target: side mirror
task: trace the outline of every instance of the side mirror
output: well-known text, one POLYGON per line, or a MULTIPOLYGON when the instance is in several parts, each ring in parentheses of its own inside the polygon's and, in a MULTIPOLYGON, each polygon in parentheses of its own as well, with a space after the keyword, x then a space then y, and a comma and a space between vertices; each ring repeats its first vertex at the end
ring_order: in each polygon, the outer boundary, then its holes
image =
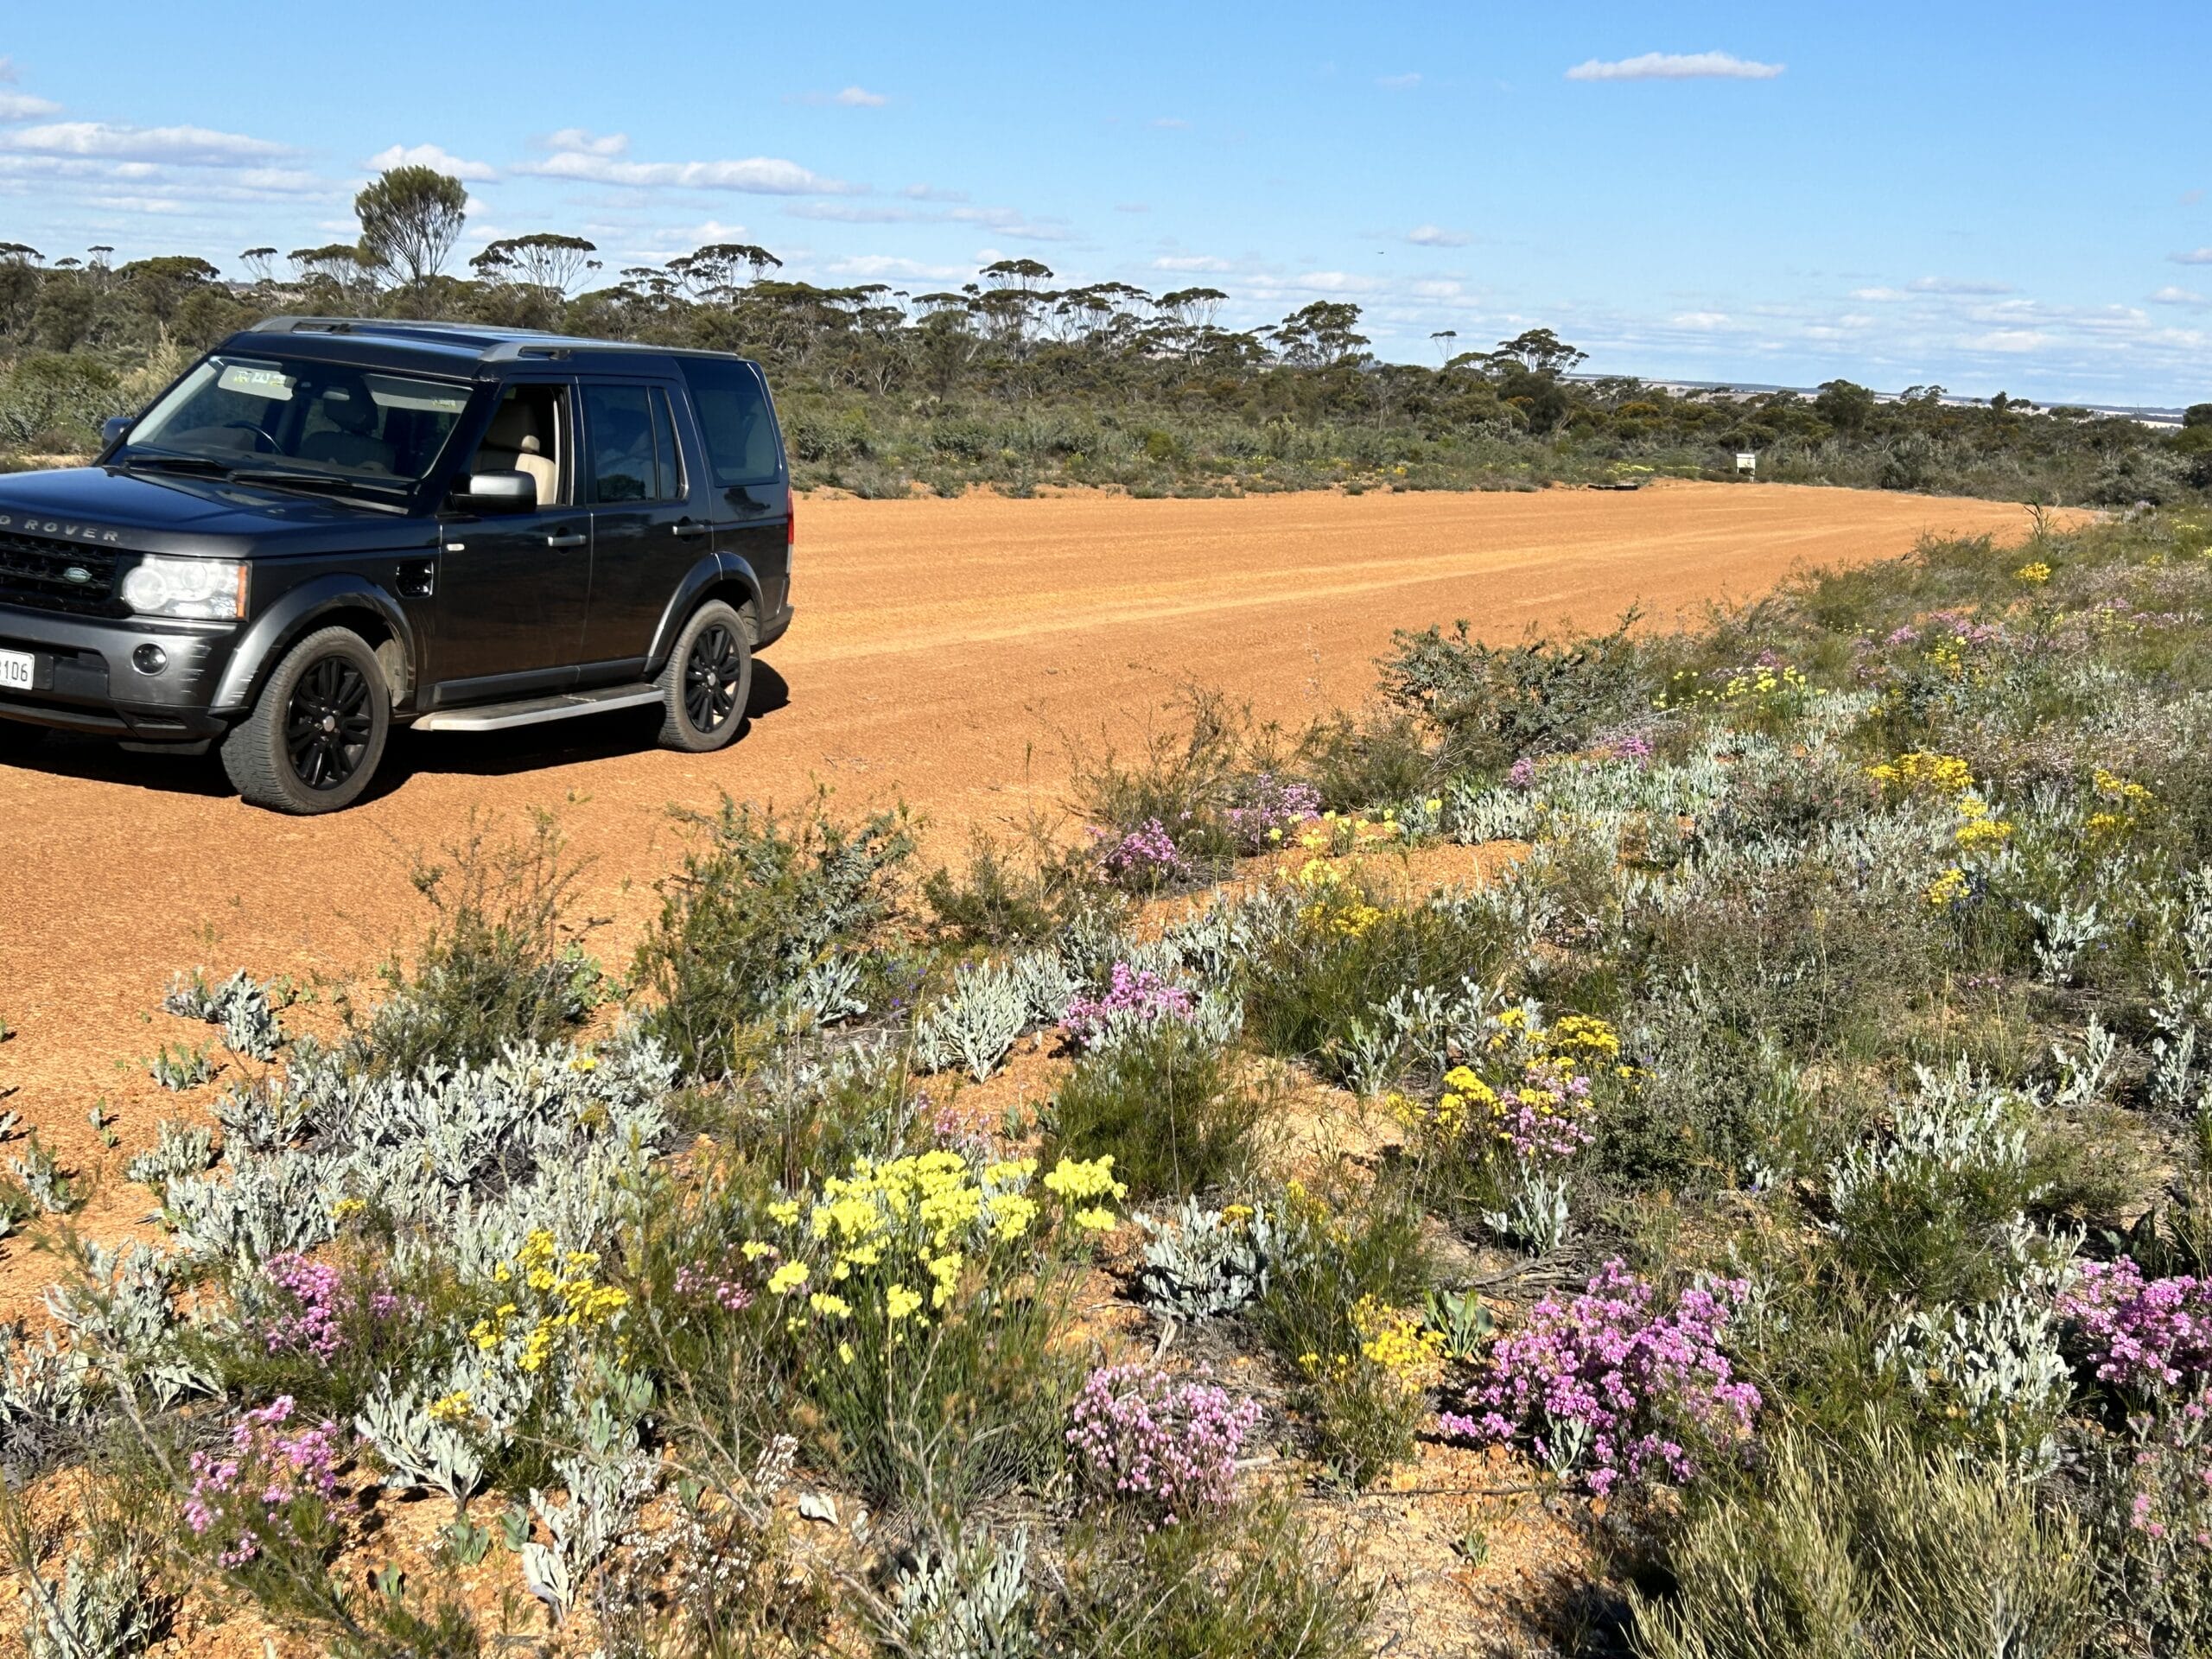
POLYGON ((100 432, 102 448, 104 451, 113 448, 125 438, 135 423, 135 416, 118 415, 111 416, 103 422, 100 432))
POLYGON ((480 511, 493 512, 524 512, 534 511, 537 504, 536 479, 531 474, 518 470, 497 470, 470 474, 463 493, 467 504, 480 511))

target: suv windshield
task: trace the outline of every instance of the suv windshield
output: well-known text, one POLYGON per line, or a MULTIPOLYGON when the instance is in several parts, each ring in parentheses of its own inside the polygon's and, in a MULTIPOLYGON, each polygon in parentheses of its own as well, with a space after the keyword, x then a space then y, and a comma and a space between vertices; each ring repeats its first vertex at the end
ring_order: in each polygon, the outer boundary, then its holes
POLYGON ((184 460, 219 470, 278 478, 288 473, 388 489, 416 484, 433 468, 468 401, 467 385, 306 359, 220 355, 202 362, 135 424, 118 461, 125 466, 184 460))

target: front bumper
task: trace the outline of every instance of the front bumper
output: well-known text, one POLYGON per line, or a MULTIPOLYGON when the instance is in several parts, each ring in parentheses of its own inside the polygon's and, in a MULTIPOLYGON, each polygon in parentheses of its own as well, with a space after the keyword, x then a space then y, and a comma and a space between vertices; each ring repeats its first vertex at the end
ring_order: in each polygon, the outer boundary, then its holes
POLYGON ((0 605, 0 649, 30 652, 35 662, 31 692, 0 692, 0 718, 146 742, 189 742, 220 735, 229 722, 209 712, 216 687, 234 649, 239 631, 237 624, 94 619, 0 605), (148 643, 158 646, 168 659, 161 671, 149 675, 133 665, 133 654, 148 643))

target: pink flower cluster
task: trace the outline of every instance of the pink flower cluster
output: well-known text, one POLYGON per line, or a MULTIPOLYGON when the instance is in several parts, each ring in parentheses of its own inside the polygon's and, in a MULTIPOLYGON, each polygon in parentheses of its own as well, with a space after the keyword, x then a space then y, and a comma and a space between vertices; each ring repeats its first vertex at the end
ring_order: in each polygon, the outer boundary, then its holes
POLYGON ((1600 758, 1632 764, 1641 768, 1649 768, 1655 751, 1649 737, 1640 733, 1631 733, 1606 740, 1598 744, 1596 752, 1600 758))
POLYGON ((1189 873, 1189 861, 1161 821, 1154 817, 1121 836, 1102 855, 1099 866, 1105 875, 1116 880, 1152 882, 1189 873))
POLYGON ((2147 1394, 2212 1381, 2212 1283, 2190 1275, 2146 1281, 2133 1259, 2123 1255, 2110 1264, 2091 1262, 2083 1265, 2080 1281, 2057 1298, 2057 1312, 2073 1323, 2100 1380, 2147 1394))
POLYGON ((194 1479, 182 1508, 183 1518, 195 1536, 217 1529, 235 1529, 236 1538, 218 1558, 225 1567, 237 1567, 251 1560, 290 1522, 284 1512, 299 1498, 327 1501, 335 1491, 338 1464, 342 1460, 338 1426, 330 1421, 284 1433, 295 1408, 292 1397, 283 1395, 265 1408, 249 1412, 232 1427, 227 1454, 194 1452, 188 1463, 194 1479))
POLYGON ((1077 1459, 1079 1476, 1088 1485, 1137 1505, 1147 1516, 1148 1527, 1170 1526, 1198 1511, 1224 1508, 1233 1495, 1236 1459, 1261 1417, 1260 1407, 1251 1399, 1236 1400, 1216 1385, 1175 1378, 1153 1366, 1134 1363, 1094 1370, 1074 1403, 1066 1440, 1077 1459))
POLYGON ((1497 1133, 1523 1160, 1571 1159, 1597 1138, 1586 1121, 1586 1107, 1591 1090, 1590 1079, 1555 1063, 1538 1062, 1526 1068, 1522 1087, 1500 1090, 1497 1133))
POLYGON ((688 1300, 710 1302, 726 1313, 739 1313, 750 1306, 754 1299, 753 1290, 744 1280, 743 1269, 726 1257, 721 1264, 688 1263, 679 1268, 672 1285, 677 1296, 688 1300))
POLYGON ((1526 790, 1533 786, 1538 772, 1538 763, 1533 756, 1524 755, 1516 760, 1508 770, 1505 779, 1507 786, 1518 790, 1526 790))
POLYGON ((1602 1497, 1624 1480, 1634 1485, 1652 1478, 1683 1484, 1695 1474, 1684 1440, 1691 1434, 1747 1438, 1762 1399, 1753 1384, 1736 1379, 1720 1343, 1732 1312, 1749 1288, 1744 1281, 1720 1281, 1682 1292, 1671 1310, 1655 1314, 1653 1289, 1617 1259, 1607 1262, 1582 1294, 1564 1305, 1550 1296, 1535 1305, 1521 1331, 1497 1339, 1484 1361, 1485 1375, 1466 1394, 1469 1414, 1440 1413, 1440 1429, 1483 1443, 1504 1442, 1525 1434, 1546 1462, 1561 1463, 1577 1453, 1587 1461, 1586 1486, 1602 1497))
POLYGON ((1103 998, 1079 998, 1069 1005, 1061 1022, 1076 1043, 1087 1048, 1113 1024, 1129 1020, 1153 1021, 1169 1019, 1188 1021, 1194 1014, 1194 1002, 1189 991, 1166 983, 1152 969, 1133 969, 1127 963, 1116 963, 1111 969, 1109 986, 1103 998))
POLYGON ((1271 772, 1259 772, 1241 782, 1237 803, 1228 809, 1224 816, 1241 851, 1250 853, 1264 850, 1270 843, 1271 832, 1285 833, 1319 814, 1322 804, 1318 790, 1307 784, 1281 780, 1271 772))
POLYGON ((270 1256, 262 1265, 265 1280, 290 1305, 261 1325, 268 1353, 305 1352, 327 1363, 347 1345, 346 1320, 361 1310, 378 1321, 389 1319, 398 1310, 399 1300, 380 1276, 365 1292, 359 1282, 349 1283, 340 1268, 289 1252, 270 1256))

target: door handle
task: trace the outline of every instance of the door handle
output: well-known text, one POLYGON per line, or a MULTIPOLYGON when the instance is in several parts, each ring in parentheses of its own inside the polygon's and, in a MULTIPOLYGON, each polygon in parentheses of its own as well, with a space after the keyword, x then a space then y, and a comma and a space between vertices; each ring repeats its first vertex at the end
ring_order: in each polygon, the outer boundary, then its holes
POLYGON ((563 548, 583 545, 588 538, 584 532, 548 534, 545 545, 555 548, 563 548))
POLYGON ((710 533, 712 526, 709 524, 688 522, 674 524, 671 527, 673 534, 680 537, 695 537, 710 533))

